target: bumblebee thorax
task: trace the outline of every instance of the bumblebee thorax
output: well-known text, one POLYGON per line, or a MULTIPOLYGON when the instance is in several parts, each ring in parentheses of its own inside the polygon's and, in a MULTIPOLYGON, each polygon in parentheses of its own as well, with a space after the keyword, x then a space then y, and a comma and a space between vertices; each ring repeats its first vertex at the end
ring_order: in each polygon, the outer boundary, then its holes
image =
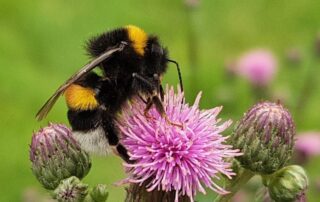
POLYGON ((133 49, 134 47, 135 52, 141 56, 143 56, 145 52, 145 48, 147 44, 148 39, 148 35, 141 29, 138 27, 131 25, 129 25, 125 27, 128 33, 128 37, 129 39, 132 43, 133 49))

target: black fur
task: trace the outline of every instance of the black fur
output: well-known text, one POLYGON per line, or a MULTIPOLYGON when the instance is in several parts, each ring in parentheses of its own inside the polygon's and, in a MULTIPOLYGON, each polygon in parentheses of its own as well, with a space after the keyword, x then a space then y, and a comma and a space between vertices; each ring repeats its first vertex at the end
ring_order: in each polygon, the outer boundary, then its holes
POLYGON ((88 40, 86 48, 88 53, 93 57, 96 57, 106 51, 106 49, 116 45, 121 41, 128 38, 127 32, 126 29, 122 28, 119 28, 112 31, 103 33, 103 34, 96 36, 88 40))
MULTIPOLYGON (((117 145, 117 150, 122 158, 128 162, 130 162, 126 149, 119 143, 119 139, 118 130, 115 124, 115 120, 122 107, 126 101, 131 99, 135 95, 143 95, 150 98, 159 92, 160 80, 153 79, 155 74, 159 76, 163 75, 167 68, 167 63, 168 51, 161 46, 157 37, 153 36, 148 37, 148 39, 143 56, 139 55, 134 49, 128 35, 128 30, 125 28, 120 28, 102 34, 89 40, 87 44, 87 50, 91 57, 95 58, 110 48, 124 42, 128 44, 121 52, 115 53, 109 60, 101 62, 100 67, 103 73, 102 78, 93 73, 90 74, 78 83, 83 86, 93 88, 96 92, 96 98, 100 105, 98 109, 90 111, 75 111, 69 110, 68 115, 69 121, 73 129, 86 131, 97 126, 102 126, 108 139, 110 145, 117 145), (139 76, 140 80, 134 77, 134 74, 139 76)), ((157 99, 153 98, 149 101, 158 100, 155 104, 161 111, 162 103, 157 99)), ((153 104, 149 103, 150 107, 153 104)))
POLYGON ((154 73, 161 75, 165 73, 167 69, 168 50, 160 45, 158 38, 154 36, 150 36, 147 42, 147 46, 145 55, 144 59, 145 63, 144 73, 143 74, 147 76, 152 77, 154 73))
POLYGON ((74 131, 81 131, 86 132, 97 128, 101 123, 101 113, 98 109, 94 110, 78 111, 74 111, 76 110, 69 109, 67 115, 68 115, 68 119, 71 126, 74 131))

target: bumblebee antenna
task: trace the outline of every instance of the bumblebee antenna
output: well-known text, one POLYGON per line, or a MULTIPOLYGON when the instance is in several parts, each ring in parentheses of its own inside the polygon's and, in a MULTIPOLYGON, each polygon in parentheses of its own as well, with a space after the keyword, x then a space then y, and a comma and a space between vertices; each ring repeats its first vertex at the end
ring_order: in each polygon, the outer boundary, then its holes
POLYGON ((175 64, 178 72, 179 79, 181 91, 183 92, 183 85, 181 73, 179 66, 179 65, 176 61, 169 59, 167 59, 167 61, 175 64))

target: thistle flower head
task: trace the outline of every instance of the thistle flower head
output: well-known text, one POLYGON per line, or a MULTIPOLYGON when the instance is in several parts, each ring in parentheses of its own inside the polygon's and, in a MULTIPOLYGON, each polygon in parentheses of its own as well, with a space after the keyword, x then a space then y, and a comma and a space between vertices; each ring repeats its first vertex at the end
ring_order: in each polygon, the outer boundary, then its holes
POLYGON ((295 127, 291 116, 287 109, 285 109, 280 103, 263 102, 255 105, 247 112, 237 125, 234 130, 231 140, 233 146, 239 149, 243 152, 242 156, 237 157, 243 167, 257 173, 270 174, 284 166, 291 157, 294 143, 295 127))
POLYGON ((320 133, 318 132, 306 132, 298 135, 297 138, 295 146, 295 149, 297 152, 307 156, 316 156, 320 155, 320 133))
POLYGON ((312 131, 308 132, 304 132, 297 135, 296 144, 295 142, 294 149, 295 151, 294 160, 301 165, 302 164, 307 163, 310 158, 311 157, 320 155, 320 133, 315 131, 312 131))
POLYGON ((108 193, 106 185, 102 184, 99 184, 95 186, 90 193, 90 197, 92 198, 94 202, 105 202, 107 200, 109 193, 108 193))
POLYGON ((303 168, 297 165, 292 165, 283 168, 271 175, 264 179, 264 183, 268 188, 270 197, 276 201, 294 202, 295 201, 306 201, 303 200, 305 196, 305 192, 308 186, 308 178, 303 168))
POLYGON ((81 182, 77 177, 73 176, 72 177, 62 180, 59 185, 54 191, 53 196, 57 201, 62 202, 80 202, 84 201, 88 193, 88 185, 81 182))
POLYGON ((237 63, 237 68, 236 73, 248 80, 248 81, 254 85, 259 86, 264 86, 268 84, 273 78, 276 72, 277 66, 276 60, 271 52, 267 50, 259 49, 261 50, 253 50, 244 54, 245 55, 241 56, 237 63))
POLYGON ((201 95, 199 93, 192 107, 185 103, 184 96, 180 89, 176 95, 173 88, 167 88, 164 103, 165 110, 169 119, 174 122, 183 124, 183 128, 167 124, 165 119, 160 116, 156 109, 152 108, 149 113, 152 118, 146 118, 143 113, 145 106, 140 100, 136 99, 123 111, 122 118, 119 122, 120 129, 123 134, 122 142, 127 149, 131 157, 136 163, 134 164, 124 164, 127 169, 129 176, 127 181, 133 183, 137 183, 141 185, 146 185, 147 191, 160 190, 166 192, 175 191, 175 201, 177 201, 179 196, 183 196, 187 195, 192 202, 197 190, 205 194, 205 186, 220 194, 229 193, 217 185, 213 180, 215 178, 219 179, 218 174, 224 174, 230 178, 234 174, 230 168, 231 164, 224 159, 240 155, 238 150, 233 150, 231 146, 224 143, 227 138, 220 134, 231 124, 230 120, 219 125, 220 119, 217 119, 217 115, 221 111, 221 107, 217 107, 209 110, 200 110, 198 105, 200 100, 201 95))
POLYGON ((50 124, 50 125, 41 129, 37 132, 33 134, 32 140, 30 148, 30 159, 32 163, 32 170, 34 174, 38 180, 45 188, 50 190, 54 189, 59 185, 60 181, 67 178, 72 176, 76 176, 81 179, 89 172, 91 166, 91 162, 88 154, 81 150, 79 145, 72 136, 70 129, 61 124, 50 124))

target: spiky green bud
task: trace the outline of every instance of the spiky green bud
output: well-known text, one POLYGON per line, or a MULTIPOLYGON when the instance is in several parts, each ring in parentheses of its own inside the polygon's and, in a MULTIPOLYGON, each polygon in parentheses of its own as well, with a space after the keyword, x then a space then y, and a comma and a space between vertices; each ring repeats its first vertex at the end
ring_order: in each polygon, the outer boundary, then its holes
POLYGON ((60 202, 80 202, 84 201, 88 193, 88 185, 83 183, 76 177, 72 176, 72 177, 62 180, 58 186, 54 191, 54 193, 53 198, 58 200, 60 202))
POLYGON ((286 202, 303 201, 304 195, 306 190, 308 186, 308 179, 306 174, 303 168, 297 165, 292 165, 283 168, 269 176, 264 176, 264 183, 268 188, 270 197, 276 201, 286 202))
POLYGON ((30 159, 32 163, 32 171, 38 180, 46 189, 53 190, 58 186, 61 180, 74 176, 75 176, 81 179, 88 174, 91 167, 91 161, 88 154, 82 150, 79 145, 72 136, 71 132, 68 128, 61 124, 50 124, 50 125, 40 130, 33 135, 30 150, 30 159))
POLYGON ((97 202, 105 202, 107 200, 108 196, 108 192, 106 186, 107 185, 101 184, 99 184, 95 186, 90 193, 90 198, 91 196, 92 201, 97 202))
POLYGON ((253 172, 263 174, 269 174, 274 172, 283 167, 291 157, 294 143, 295 127, 291 116, 287 109, 285 109, 280 103, 265 102, 257 104, 250 109, 239 122, 236 126, 230 140, 235 149, 239 149, 243 154, 242 156, 236 157, 244 168, 251 170, 253 172))

